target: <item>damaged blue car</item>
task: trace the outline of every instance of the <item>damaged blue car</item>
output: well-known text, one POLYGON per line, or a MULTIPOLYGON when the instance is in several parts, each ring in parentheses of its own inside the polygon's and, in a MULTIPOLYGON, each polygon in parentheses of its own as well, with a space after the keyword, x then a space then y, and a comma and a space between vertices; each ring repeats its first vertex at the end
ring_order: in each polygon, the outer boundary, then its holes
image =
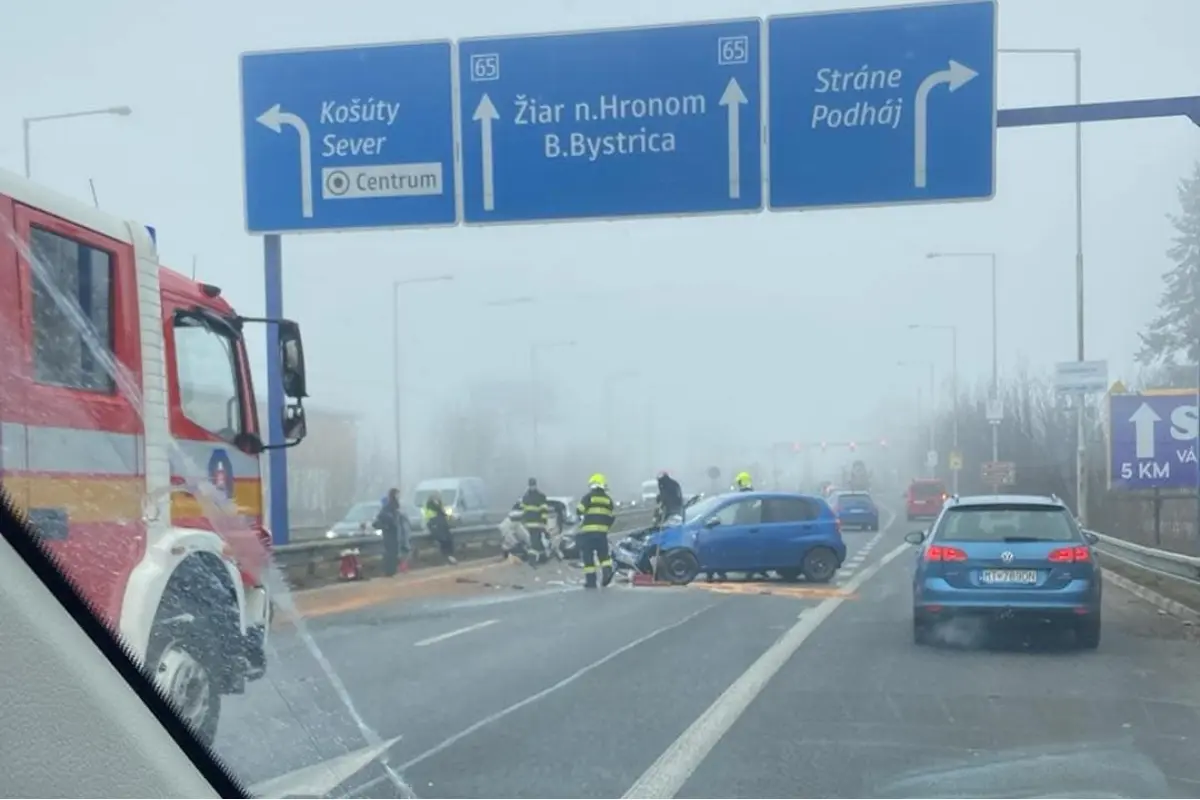
POLYGON ((748 573, 775 573, 785 580, 797 580, 802 577, 811 582, 824 583, 831 581, 847 556, 836 515, 821 497, 779 492, 737 492, 692 501, 681 517, 630 534, 616 544, 612 553, 619 568, 655 575, 657 579, 683 586, 701 574, 748 573))

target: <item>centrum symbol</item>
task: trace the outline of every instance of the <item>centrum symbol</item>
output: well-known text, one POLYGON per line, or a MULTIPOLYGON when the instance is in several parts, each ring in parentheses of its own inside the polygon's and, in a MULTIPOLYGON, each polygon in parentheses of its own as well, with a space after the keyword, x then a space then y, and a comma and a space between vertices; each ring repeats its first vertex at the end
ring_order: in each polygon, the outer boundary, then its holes
POLYGON ((344 195, 348 190, 350 186, 350 180, 346 173, 339 170, 328 173, 325 180, 326 186, 326 190, 330 195, 339 196, 344 195))

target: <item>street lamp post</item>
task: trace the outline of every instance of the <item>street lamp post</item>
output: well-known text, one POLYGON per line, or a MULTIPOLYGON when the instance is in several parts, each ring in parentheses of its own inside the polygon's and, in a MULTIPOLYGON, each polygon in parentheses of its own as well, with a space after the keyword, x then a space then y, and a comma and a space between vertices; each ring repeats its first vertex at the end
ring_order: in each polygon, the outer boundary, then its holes
MULTIPOLYGON (((992 338, 992 367, 990 397, 993 403, 997 402, 999 398, 998 387, 998 352, 997 281, 997 258, 995 252, 932 252, 926 255, 928 259, 949 258, 978 259, 987 259, 990 264, 991 282, 991 316, 992 338)), ((991 424, 992 452, 992 462, 999 461, 998 444, 998 437, 999 425, 997 420, 991 424)))
MULTIPOLYGON (((1083 205, 1082 156, 1082 122, 1075 124, 1075 158, 1076 298, 1076 339, 1077 360, 1081 362, 1085 360, 1084 303, 1083 205)), ((1086 525, 1087 497, 1087 484, 1084 471, 1085 442, 1084 395, 1078 395, 1076 412, 1077 434, 1076 467, 1077 517, 1081 524, 1086 525)), ((1011 54, 1072 56, 1074 66, 1074 100, 1076 105, 1082 104, 1082 51, 1078 48, 1001 48, 998 52, 1011 54)))
POLYGON ((533 451, 532 457, 535 473, 539 462, 539 414, 540 396, 538 388, 538 353, 543 350, 576 346, 577 342, 573 340, 559 341, 534 343, 530 345, 530 363, 532 396, 530 401, 533 451))
POLYGON ((31 150, 30 146, 31 128, 34 123, 82 117, 106 115, 127 116, 133 112, 129 106, 116 106, 55 114, 27 117, 22 119, 23 139, 24 173, 26 178, 31 178, 31 150))
POLYGON ((402 443, 401 396, 400 286, 453 281, 453 276, 449 274, 396 280, 392 283, 393 314, 393 366, 394 388, 393 392, 395 480, 397 489, 402 489, 402 443))
MULTIPOLYGON (((959 443, 959 401, 957 365, 957 326, 952 325, 909 324, 909 329, 916 330, 921 329, 946 331, 950 333, 951 341, 951 386, 953 395, 952 416, 952 452, 958 455, 959 443)), ((953 492, 957 495, 959 488, 959 468, 952 466, 952 476, 953 492)))

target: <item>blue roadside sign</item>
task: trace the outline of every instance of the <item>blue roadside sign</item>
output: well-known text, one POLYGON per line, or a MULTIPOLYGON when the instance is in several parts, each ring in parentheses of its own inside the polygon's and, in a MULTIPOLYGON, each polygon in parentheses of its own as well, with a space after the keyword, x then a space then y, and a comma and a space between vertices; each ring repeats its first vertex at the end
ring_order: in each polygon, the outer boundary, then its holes
POLYGON ((464 223, 470 224, 757 211, 762 207, 760 56, 761 20, 752 19, 630 29, 463 40, 459 43, 460 111, 462 146, 464 223))
POLYGON ((995 0, 972 0, 771 17, 768 22, 770 210, 991 199, 995 188, 997 13, 995 0))
POLYGON ((1197 435, 1200 429, 1195 395, 1164 395, 1120 394, 1109 397, 1110 486, 1115 489, 1139 490, 1150 489, 1195 489, 1197 485, 1197 435))
POLYGON ((447 225, 457 223, 454 142, 452 47, 449 41, 243 54, 241 61, 241 89, 246 227, 251 234, 447 225))

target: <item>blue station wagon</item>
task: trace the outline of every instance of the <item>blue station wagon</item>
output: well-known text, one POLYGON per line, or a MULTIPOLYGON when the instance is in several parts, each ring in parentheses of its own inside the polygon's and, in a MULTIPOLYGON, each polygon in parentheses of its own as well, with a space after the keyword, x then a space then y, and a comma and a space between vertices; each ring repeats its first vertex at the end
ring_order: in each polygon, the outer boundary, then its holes
POLYGON ((836 515, 822 498, 800 494, 767 492, 740 492, 709 497, 688 508, 683 523, 650 532, 640 543, 631 538, 622 542, 622 547, 635 548, 624 558, 643 573, 652 571, 650 556, 658 555, 657 573, 659 578, 677 584, 686 584, 702 573, 763 573, 774 571, 786 580, 796 580, 802 576, 810 581, 823 583, 832 580, 847 555, 836 515))
POLYGON ((939 626, 961 616, 984 620, 1046 623, 1073 629, 1081 648, 1095 649, 1100 643, 1102 573, 1092 552, 1095 535, 1080 529, 1070 510, 1057 497, 1008 496, 951 497, 930 532, 916 531, 905 536, 907 541, 918 546, 913 584, 913 633, 916 644, 931 643, 939 626))

